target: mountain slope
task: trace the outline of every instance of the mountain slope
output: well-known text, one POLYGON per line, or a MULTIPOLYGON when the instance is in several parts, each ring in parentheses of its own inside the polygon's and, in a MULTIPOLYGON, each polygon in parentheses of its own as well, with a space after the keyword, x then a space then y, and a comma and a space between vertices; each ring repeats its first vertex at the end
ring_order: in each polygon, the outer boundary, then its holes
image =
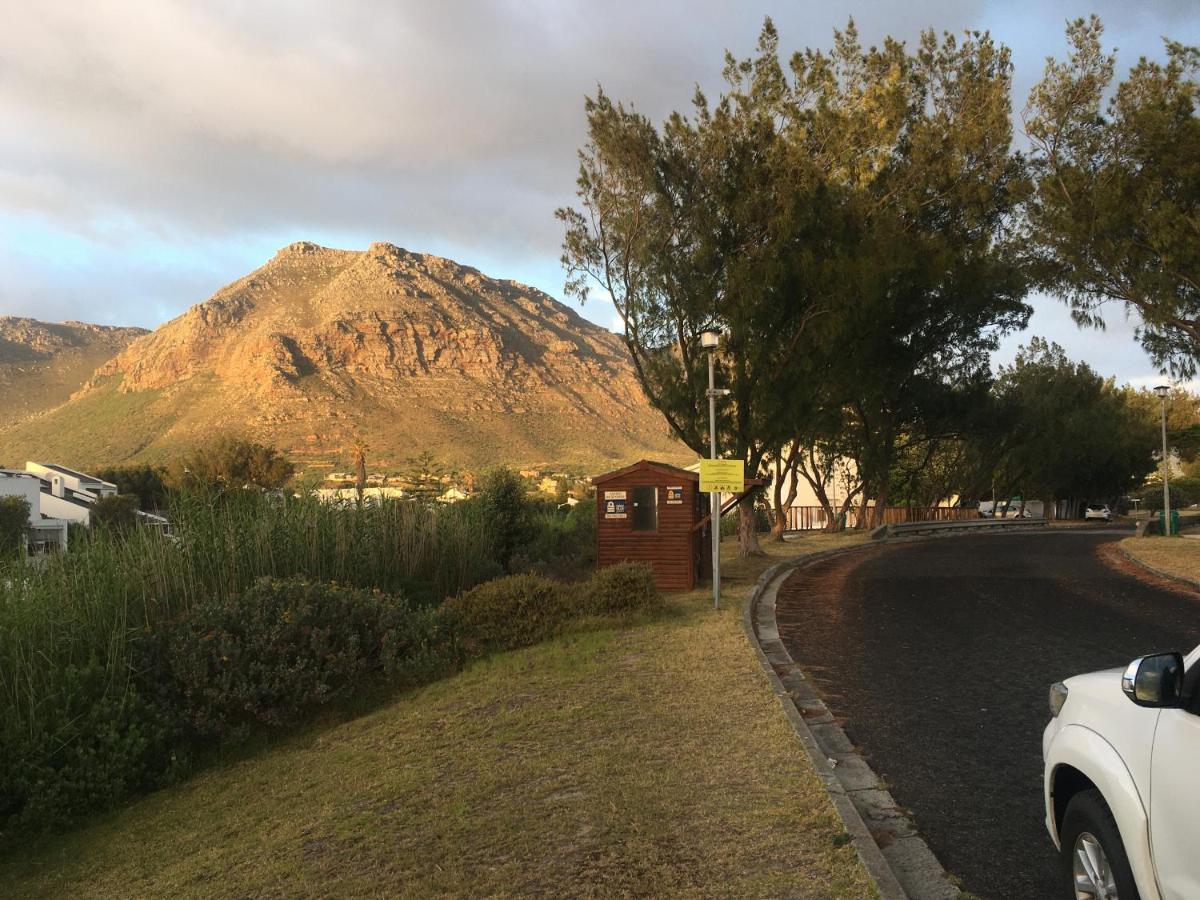
POLYGON ((9 426, 66 402, 72 394, 79 390, 98 367, 124 349, 136 338, 148 333, 144 329, 99 326, 77 322, 45 323, 29 318, 0 316, 0 397, 4 397, 1 427, 9 426))
POLYGON ((429 449, 445 462, 475 467, 496 463, 571 463, 594 467, 647 455, 688 457, 644 399, 621 341, 543 293, 514 282, 491 279, 464 265, 380 243, 364 251, 335 250, 303 242, 285 247, 266 264, 131 345, 103 366, 72 401, 50 414, 0 432, 0 458, 18 455, 35 445, 81 464, 162 458, 216 430, 240 432, 280 447, 299 459, 332 460, 359 436, 367 441, 374 465, 394 464, 429 449), (88 434, 87 421, 105 422, 104 434, 88 434))

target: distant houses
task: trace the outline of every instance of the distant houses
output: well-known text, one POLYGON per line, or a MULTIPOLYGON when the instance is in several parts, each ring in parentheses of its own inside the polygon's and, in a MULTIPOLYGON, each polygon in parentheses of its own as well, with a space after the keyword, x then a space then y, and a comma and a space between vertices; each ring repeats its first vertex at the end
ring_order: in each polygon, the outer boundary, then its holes
MULTIPOLYGON (((0 469, 0 497, 22 497, 29 506, 27 556, 34 558, 67 549, 69 540, 69 526, 73 524, 90 526, 94 504, 103 497, 117 496, 118 488, 115 484, 61 465, 28 461, 24 470, 0 469)), ((141 524, 168 531, 168 521, 163 517, 138 510, 137 517, 141 524)))
POLYGON ((98 498, 105 496, 115 496, 118 492, 115 484, 60 465, 26 462, 25 471, 38 478, 41 483, 41 511, 45 515, 84 525, 90 525, 91 509, 98 498))
POLYGON ((29 514, 25 552, 27 556, 36 557, 67 550, 70 520, 48 514, 43 505, 43 499, 49 495, 43 491, 43 483, 39 477, 32 473, 18 470, 0 469, 0 497, 15 497, 23 499, 28 504, 29 514))

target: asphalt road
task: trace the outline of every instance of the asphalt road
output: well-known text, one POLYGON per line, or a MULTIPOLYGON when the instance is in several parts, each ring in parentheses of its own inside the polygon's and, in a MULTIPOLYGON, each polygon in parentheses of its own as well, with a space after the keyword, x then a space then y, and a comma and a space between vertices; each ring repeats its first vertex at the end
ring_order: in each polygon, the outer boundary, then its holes
POLYGON ((903 807, 910 809, 934 852, 970 893, 992 900, 1034 900, 1064 896, 1053 849, 1043 825, 1040 736, 1048 718, 1047 687, 1071 674, 1123 665, 1147 652, 1189 649, 1200 642, 1200 597, 1164 581, 1135 578, 1128 563, 1112 565, 1115 535, 1070 532, 959 537, 900 544, 833 558, 797 572, 779 589, 777 613, 782 638, 793 658, 810 674, 831 710, 903 807))

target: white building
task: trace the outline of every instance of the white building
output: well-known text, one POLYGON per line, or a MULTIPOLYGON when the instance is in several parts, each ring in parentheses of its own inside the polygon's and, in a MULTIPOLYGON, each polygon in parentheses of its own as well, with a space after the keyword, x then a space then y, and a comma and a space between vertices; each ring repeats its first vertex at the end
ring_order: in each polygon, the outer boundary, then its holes
POLYGON ((45 515, 89 526, 92 506, 99 497, 117 495, 117 485, 56 464, 45 464, 27 461, 25 472, 39 479, 41 486, 41 511, 45 515))
POLYGON ((60 477, 65 488, 81 493, 91 494, 95 497, 116 495, 118 490, 115 484, 57 464, 45 464, 27 461, 24 469, 48 482, 60 477))
POLYGON ((0 497, 19 497, 25 500, 29 507, 28 538, 26 544, 26 553, 33 557, 47 553, 66 551, 68 542, 68 519, 49 515, 43 503, 45 497, 43 481, 36 474, 12 470, 0 469, 0 497))

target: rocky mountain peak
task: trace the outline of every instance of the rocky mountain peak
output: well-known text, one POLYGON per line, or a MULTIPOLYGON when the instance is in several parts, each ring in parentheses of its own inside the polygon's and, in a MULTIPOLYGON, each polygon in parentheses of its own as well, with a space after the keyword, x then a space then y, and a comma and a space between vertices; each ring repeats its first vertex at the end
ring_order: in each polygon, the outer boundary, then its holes
POLYGON ((379 448, 402 455, 429 449, 462 463, 496 454, 497 447, 518 448, 498 458, 507 462, 608 458, 624 460, 630 454, 678 455, 679 450, 642 394, 621 340, 542 292, 516 281, 495 279, 452 260, 377 241, 363 251, 333 249, 303 240, 282 248, 268 262, 154 331, 139 337, 97 371, 72 402, 93 405, 112 394, 129 397, 121 405, 155 410, 174 425, 148 447, 181 439, 196 428, 232 428, 257 434, 293 452, 325 452, 362 435, 376 434, 379 448))

